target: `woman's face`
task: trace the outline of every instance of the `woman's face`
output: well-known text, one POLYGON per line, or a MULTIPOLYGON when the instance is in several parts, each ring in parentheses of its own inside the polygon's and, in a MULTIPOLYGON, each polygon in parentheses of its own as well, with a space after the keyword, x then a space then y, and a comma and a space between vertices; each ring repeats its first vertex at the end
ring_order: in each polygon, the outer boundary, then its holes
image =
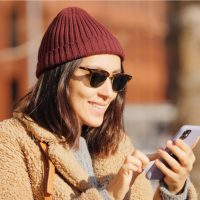
MULTIPOLYGON (((85 70, 77 68, 74 73, 69 83, 69 97, 72 104, 73 109, 79 118, 81 125, 85 125, 93 127, 97 127, 101 125, 103 121, 104 115, 109 105, 116 97, 117 93, 112 90, 112 84, 110 79, 108 77, 102 85, 96 88, 90 86, 90 82, 88 76, 89 72, 85 70)), ((115 73, 121 72, 121 61, 118 56, 114 55, 102 54, 104 55, 96 55, 83 58, 80 66, 93 69, 100 69, 109 72, 111 76, 115 73)))

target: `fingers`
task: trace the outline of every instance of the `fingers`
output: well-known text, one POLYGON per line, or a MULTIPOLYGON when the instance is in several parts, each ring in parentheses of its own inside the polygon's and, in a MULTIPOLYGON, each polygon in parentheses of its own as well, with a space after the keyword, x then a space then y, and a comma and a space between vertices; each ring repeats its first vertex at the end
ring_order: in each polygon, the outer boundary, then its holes
POLYGON ((167 146, 172 153, 174 153, 183 167, 185 167, 189 166, 190 169, 192 164, 193 166, 194 160, 195 162, 195 157, 192 150, 183 140, 178 139, 173 143, 172 141, 168 141, 167 144, 167 146))
POLYGON ((169 182, 173 182, 173 180, 179 180, 179 177, 185 177, 185 174, 187 174, 187 172, 184 167, 181 166, 179 162, 170 155, 167 151, 163 149, 159 149, 158 152, 161 158, 162 158, 162 162, 160 159, 156 159, 155 163, 156 165, 161 171, 165 176, 165 180, 170 180, 166 182, 168 183, 169 182))
POLYGON ((159 154, 158 153, 152 153, 154 154, 149 154, 145 155, 150 159, 148 160, 152 161, 156 159, 159 158, 159 154))
MULTIPOLYGON (((180 149, 186 153, 189 153, 191 151, 191 147, 182 140, 180 139, 178 139, 174 141, 175 146, 179 147, 180 149)), ((168 141, 169 144, 173 144, 172 141, 168 141)))
MULTIPOLYGON (((159 149, 158 152, 159 156, 164 160, 167 162, 169 170, 173 171, 176 173, 182 173, 182 171, 186 171, 183 173, 189 173, 192 169, 193 164, 195 160, 195 157, 193 153, 191 148, 183 141, 179 139, 175 141, 174 142, 170 141, 167 142, 167 147, 171 152, 172 153, 168 153, 165 149, 159 149)), ((158 164, 160 168, 161 166, 162 168, 162 170, 161 170, 164 174, 168 175, 169 171, 167 170, 165 170, 167 166, 166 167, 162 167, 162 165, 158 164), (163 172, 164 170, 165 172, 165 173, 163 172)), ((156 162, 159 163, 159 161, 156 162)))
POLYGON ((130 166, 130 165, 135 166, 130 168, 131 169, 136 172, 137 170, 139 173, 142 169, 142 164, 141 160, 137 158, 130 155, 128 156, 127 157, 124 164, 125 166, 127 166, 125 165, 130 166))
POLYGON ((178 147, 178 142, 176 141, 174 145, 172 142, 173 141, 168 141, 167 144, 167 146, 172 153, 176 156, 181 164, 182 165, 184 166, 187 165, 187 155, 189 151, 187 147, 183 145, 180 145, 180 142, 178 147))
POLYGON ((136 178, 144 169, 149 162, 149 158, 143 153, 137 150, 135 150, 131 155, 127 156, 127 157, 124 164, 125 167, 129 167, 129 171, 128 174, 131 175, 131 178, 129 186, 130 188, 131 186, 134 182, 136 178), (131 170, 133 171, 130 171, 131 170))
POLYGON ((150 161, 148 157, 143 153, 140 151, 137 150, 133 152, 132 156, 136 157, 134 158, 140 160, 142 169, 140 170, 142 171, 150 161))
POLYGON ((165 176, 171 177, 175 177, 176 175, 176 173, 175 173, 170 169, 162 162, 158 159, 156 159, 155 163, 156 165, 161 171, 165 176))
POLYGON ((146 166, 149 162, 149 160, 147 156, 141 152, 137 150, 135 150, 132 154, 127 156, 125 160, 124 165, 128 166, 132 165, 135 167, 131 167, 130 170, 133 170, 135 172, 141 173, 146 166), (126 165, 127 164, 129 165, 126 165))
POLYGON ((134 173, 132 172, 137 172, 138 171, 138 167, 135 165, 131 163, 125 163, 122 167, 123 172, 127 174, 127 175, 131 175, 134 173))
POLYGON ((160 157, 160 159, 156 159, 155 163, 156 165, 161 171, 165 176, 164 179, 165 183, 168 185, 169 191, 175 194, 181 190, 189 174, 192 169, 194 161, 195 161, 195 157, 192 150, 183 140, 178 139, 175 141, 168 141, 166 147, 167 145, 167 149, 162 149, 161 147, 158 151, 158 153, 160 157))

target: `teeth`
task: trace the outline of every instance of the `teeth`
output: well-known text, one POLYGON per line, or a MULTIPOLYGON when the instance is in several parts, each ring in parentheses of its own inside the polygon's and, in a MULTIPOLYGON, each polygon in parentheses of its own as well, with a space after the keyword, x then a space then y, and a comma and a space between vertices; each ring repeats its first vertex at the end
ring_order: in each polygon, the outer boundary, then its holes
POLYGON ((91 105, 98 109, 103 110, 105 110, 106 106, 99 105, 92 103, 91 104, 91 105))

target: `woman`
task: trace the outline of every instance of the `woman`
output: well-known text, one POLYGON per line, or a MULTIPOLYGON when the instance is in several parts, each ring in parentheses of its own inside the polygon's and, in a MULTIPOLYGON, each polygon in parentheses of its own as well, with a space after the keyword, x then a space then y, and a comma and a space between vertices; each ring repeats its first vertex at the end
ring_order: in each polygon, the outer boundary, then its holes
POLYGON ((82 9, 73 7, 64 9, 53 20, 42 39, 38 55, 38 61, 36 74, 38 81, 31 91, 23 98, 17 107, 13 117, 0 123, 0 181, 0 198, 5 200, 22 199, 28 200, 57 199, 61 200, 74 199, 84 200, 113 199, 119 200, 126 199, 142 200, 159 199, 192 199, 197 199, 195 191, 188 178, 194 162, 194 155, 189 147, 183 141, 178 141, 174 144, 169 143, 168 148, 182 161, 178 162, 161 149, 158 151, 159 155, 167 161, 170 167, 165 166, 157 160, 156 164, 166 176, 154 194, 150 184, 142 172, 151 159, 141 152, 134 149, 128 137, 124 132, 122 116, 123 112, 126 84, 132 77, 125 73, 122 65, 124 58, 123 49, 115 37, 103 26, 82 9))

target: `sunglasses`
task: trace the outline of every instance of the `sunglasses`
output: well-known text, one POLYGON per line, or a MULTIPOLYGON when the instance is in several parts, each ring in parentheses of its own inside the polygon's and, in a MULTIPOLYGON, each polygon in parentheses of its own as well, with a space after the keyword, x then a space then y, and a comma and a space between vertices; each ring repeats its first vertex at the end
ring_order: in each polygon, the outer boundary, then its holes
POLYGON ((104 70, 98 69, 92 69, 85 67, 80 66, 79 69, 85 70, 89 72, 89 74, 90 86, 96 88, 102 85, 107 79, 108 78, 110 78, 112 82, 112 87, 113 91, 117 92, 122 91, 125 87, 128 81, 130 81, 132 78, 132 76, 124 73, 117 73, 111 76, 110 77, 110 73, 104 70))

